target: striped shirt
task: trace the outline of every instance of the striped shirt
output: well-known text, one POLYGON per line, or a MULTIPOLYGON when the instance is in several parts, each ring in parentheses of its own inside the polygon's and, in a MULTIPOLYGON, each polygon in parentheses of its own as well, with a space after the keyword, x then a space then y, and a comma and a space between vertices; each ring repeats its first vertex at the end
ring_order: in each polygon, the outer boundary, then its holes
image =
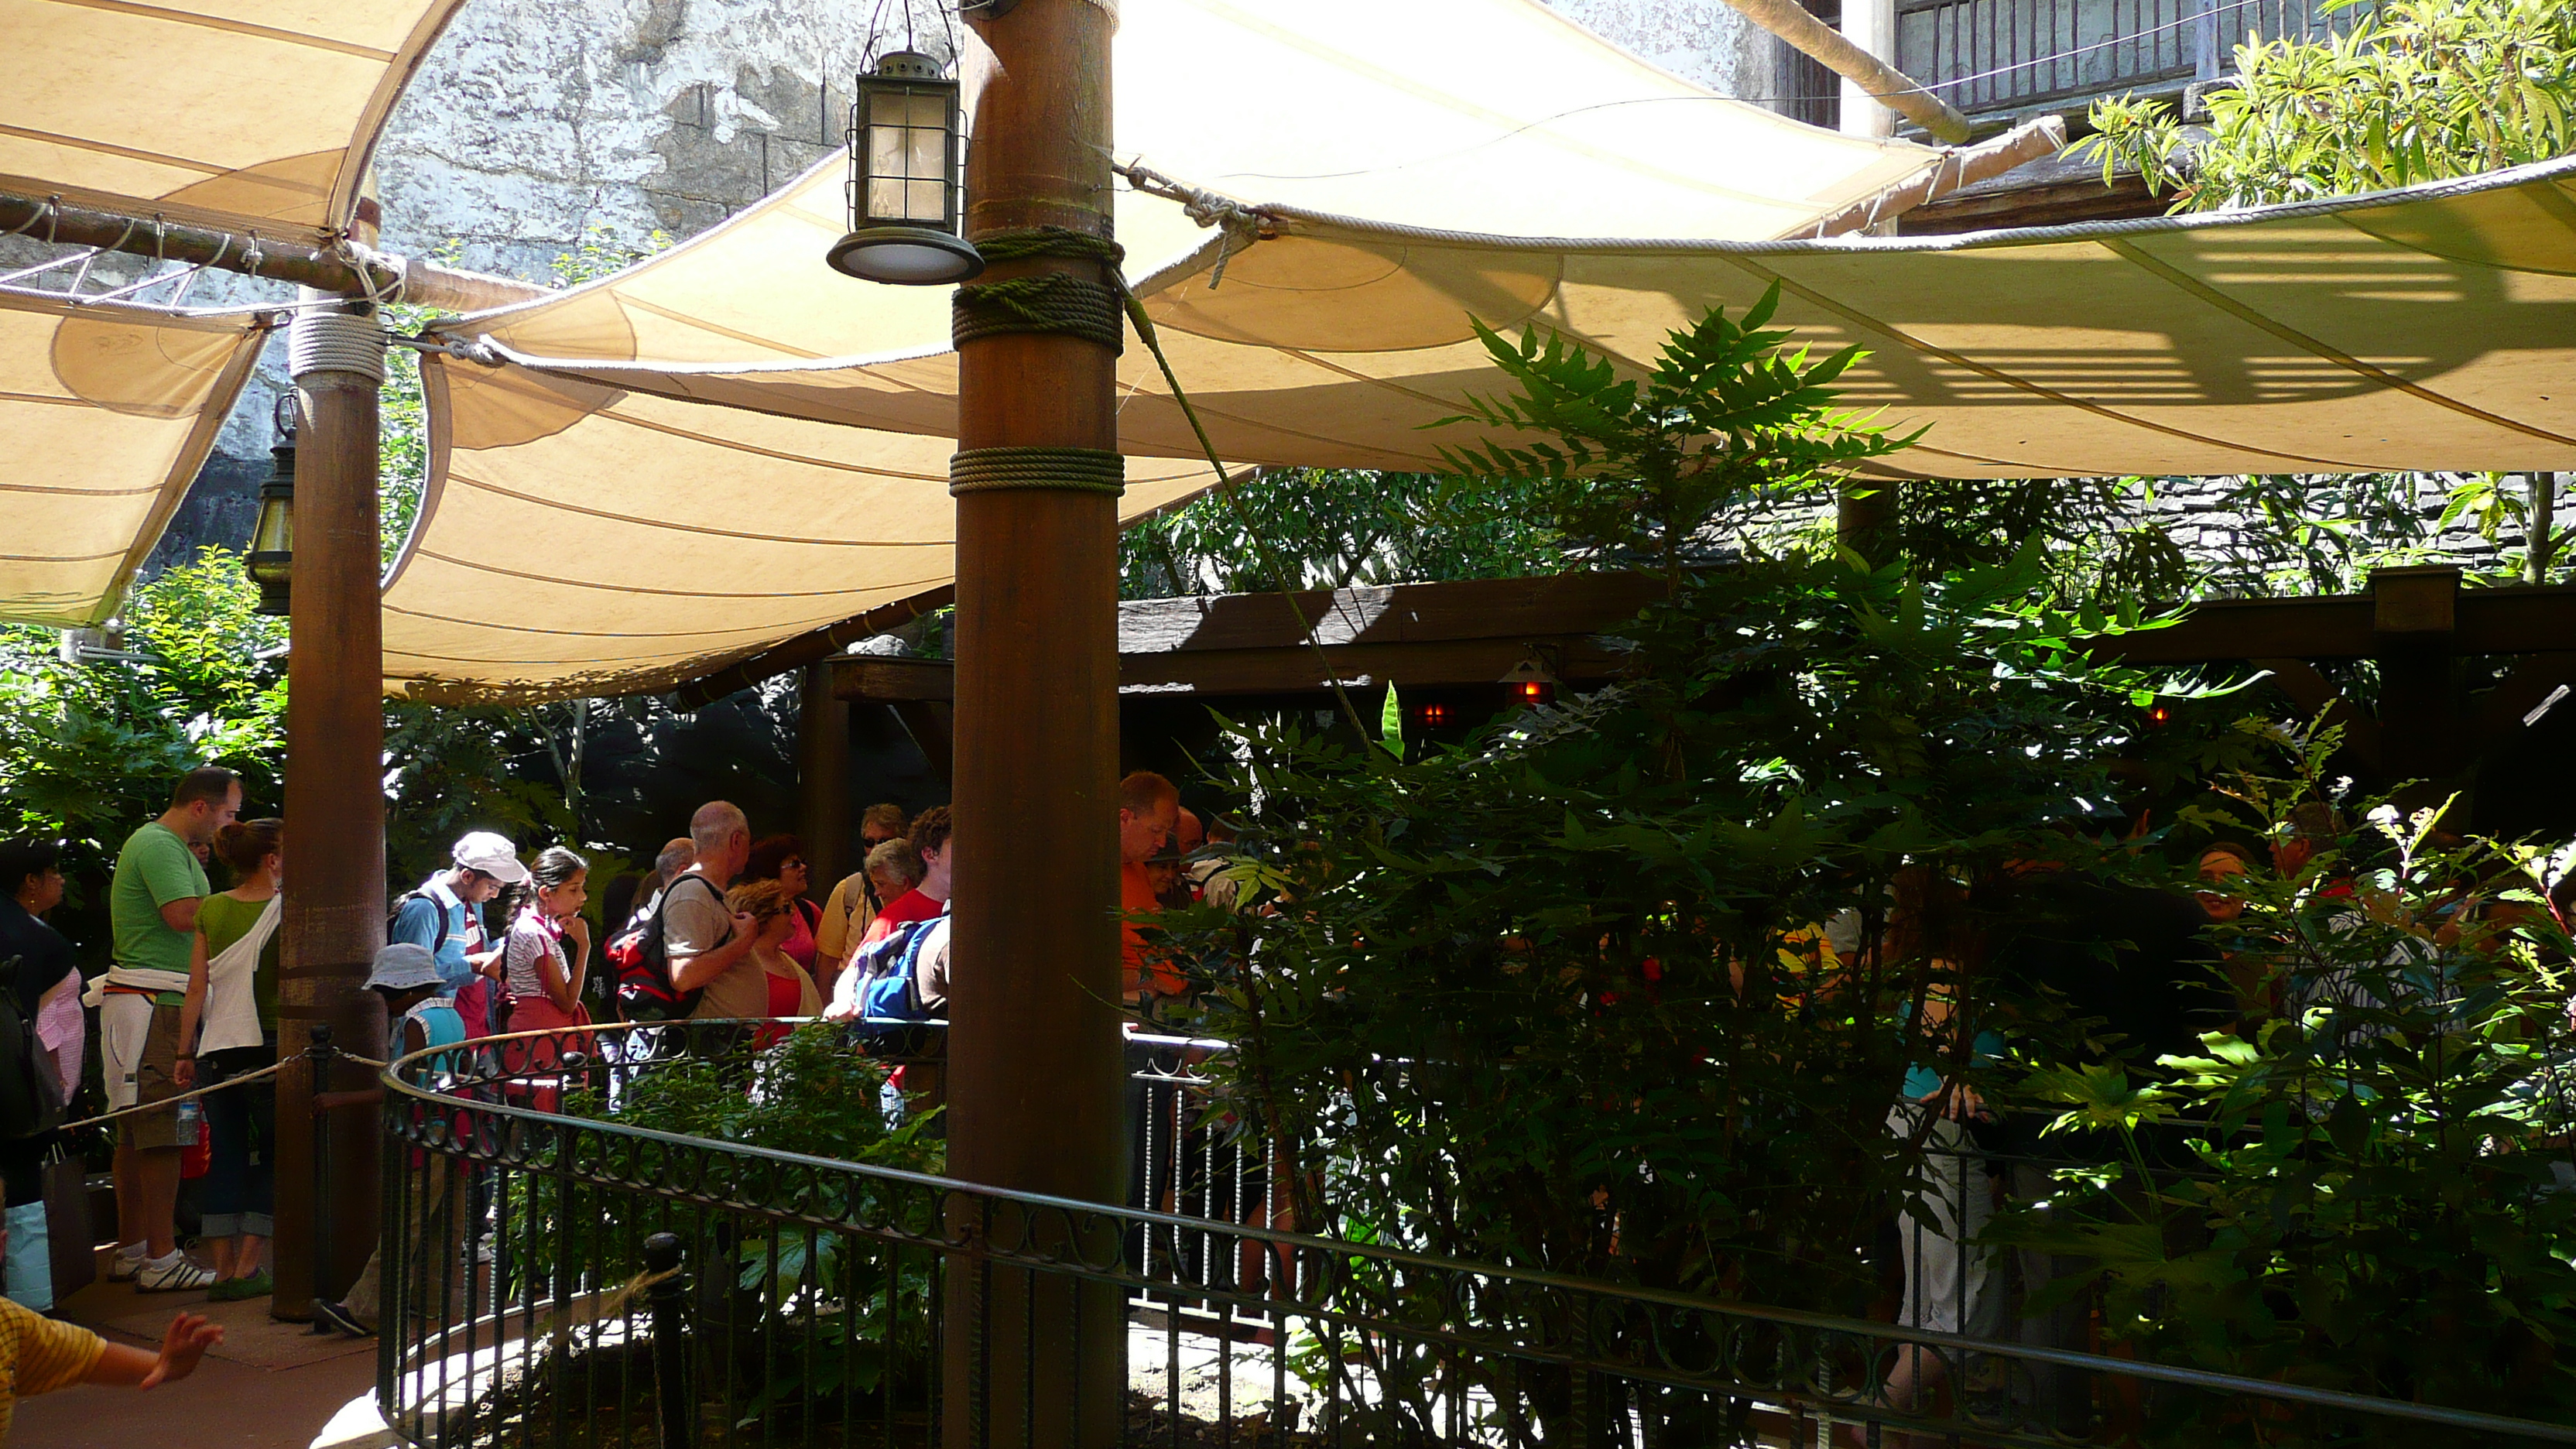
POLYGON ((7 1441, 17 1398, 55 1391, 82 1381, 97 1364, 105 1347, 102 1337, 79 1326, 48 1319, 6 1298, 0 1298, 0 1442, 7 1441))

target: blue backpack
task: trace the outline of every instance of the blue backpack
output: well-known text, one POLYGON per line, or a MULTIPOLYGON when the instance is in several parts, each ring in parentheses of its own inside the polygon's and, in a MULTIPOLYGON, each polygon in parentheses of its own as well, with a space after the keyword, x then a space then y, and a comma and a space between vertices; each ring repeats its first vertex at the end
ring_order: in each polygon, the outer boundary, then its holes
POLYGON ((861 1029, 899 1024, 916 1025, 943 1019, 924 1005, 918 985, 919 962, 927 949, 945 945, 951 918, 944 914, 930 919, 902 924, 862 950, 854 965, 862 974, 856 997, 861 1029))

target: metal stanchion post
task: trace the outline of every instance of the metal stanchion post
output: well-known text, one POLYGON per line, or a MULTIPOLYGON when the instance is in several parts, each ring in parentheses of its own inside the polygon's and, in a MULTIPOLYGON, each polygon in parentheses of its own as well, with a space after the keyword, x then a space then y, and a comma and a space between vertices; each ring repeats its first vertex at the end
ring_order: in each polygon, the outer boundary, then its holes
MULTIPOLYGON (((322 1099, 330 1089, 334 1051, 329 1024, 316 1021, 310 1028, 310 1045, 307 1053, 312 1126, 311 1147, 312 1189, 310 1197, 313 1227, 310 1242, 313 1270, 311 1292, 316 1298, 329 1296, 333 1246, 328 1113, 322 1099)), ((332 1326, 317 1315, 310 1331, 315 1334, 332 1334, 332 1326)))
POLYGON ((696 1437, 697 1403, 691 1380, 691 1349, 687 1319, 687 1278, 676 1271, 682 1262, 682 1246, 677 1236, 667 1232, 650 1235, 643 1245, 643 1263, 651 1273, 662 1276, 646 1293, 651 1313, 651 1351, 662 1449, 693 1449, 696 1437))

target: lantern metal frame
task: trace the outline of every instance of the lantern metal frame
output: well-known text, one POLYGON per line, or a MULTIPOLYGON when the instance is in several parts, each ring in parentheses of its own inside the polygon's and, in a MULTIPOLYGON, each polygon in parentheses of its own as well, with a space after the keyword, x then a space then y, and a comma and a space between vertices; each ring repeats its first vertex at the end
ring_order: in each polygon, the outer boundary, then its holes
POLYGON ((849 155, 845 197, 850 231, 826 253, 831 267, 856 278, 900 285, 946 285, 970 280, 984 270, 983 254, 962 237, 964 135, 961 87, 932 56, 904 49, 879 57, 874 70, 857 77, 846 136, 849 155), (897 128, 905 133, 904 143, 892 149, 901 174, 875 174, 876 153, 870 143, 873 117, 880 102, 897 103, 904 112, 897 128), (914 135, 931 127, 915 123, 922 100, 937 107, 941 152, 936 178, 912 170, 914 135), (914 203, 920 188, 936 179, 940 204, 936 218, 914 203), (877 207, 877 183, 894 183, 901 205, 877 207))
POLYGON ((244 563, 245 574, 261 590, 257 613, 281 618, 290 614, 293 551, 293 514, 298 406, 294 393, 281 395, 274 416, 277 440, 272 449, 272 475, 261 485, 259 508, 244 563))
POLYGON ((1553 703, 1560 681, 1539 653, 1531 652, 1496 681, 1507 687, 1513 704, 1523 706, 1539 706, 1553 703))

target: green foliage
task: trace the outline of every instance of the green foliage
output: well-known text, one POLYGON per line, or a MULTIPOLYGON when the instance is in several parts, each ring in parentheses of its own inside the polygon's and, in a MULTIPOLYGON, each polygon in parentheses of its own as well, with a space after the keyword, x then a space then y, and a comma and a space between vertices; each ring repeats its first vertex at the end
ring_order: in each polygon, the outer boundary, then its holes
POLYGON ((2245 475, 2234 479, 2221 507, 2245 522, 2234 541, 2216 552, 2208 565, 2210 582, 2218 592, 2244 596, 2348 593, 2362 590, 2373 569, 2434 561, 2439 555, 2439 529, 2431 526, 2419 501, 2424 475, 2401 473, 2338 475, 2245 475))
POLYGON ((741 1056, 698 1056, 660 1064, 633 1077, 612 1109, 598 1096, 575 1098, 569 1109, 576 1115, 647 1129, 829 1159, 936 1173, 944 1160, 944 1143, 923 1131, 936 1114, 918 1113, 898 1129, 888 1129, 879 1102, 886 1069, 850 1047, 844 1027, 818 1022, 801 1026, 747 1064, 741 1056))
MULTIPOLYGON (((1275 910, 1171 912, 1161 927, 1209 990, 1199 1029, 1237 1043, 1222 1071, 1246 1118, 1290 1164, 1288 1191, 1300 1227, 1453 1256, 1637 1285, 1858 1315, 1877 1293, 1862 1250, 1918 1170, 1921 1146, 1884 1126, 1904 1073, 1925 1048, 1902 1024, 1951 974, 1920 948, 1868 946, 1840 959, 1819 923, 1858 916, 1845 942, 1876 942, 1886 891, 1902 869, 1927 864, 1973 879, 2043 850, 2088 861, 2099 852, 2059 828, 2089 817, 2112 789, 2103 762, 2126 742, 2136 703, 2163 682, 2093 664, 2064 641, 2122 625, 2038 602, 2046 568, 2034 545, 1989 566, 1914 573, 1811 553, 1673 575, 1674 593, 1621 631, 1634 650, 1627 681, 1586 698, 1500 720, 1466 744, 1399 760, 1376 742, 1310 735, 1292 722, 1238 729, 1243 767, 1225 782, 1245 826, 1231 872, 1275 910)), ((1624 385, 1553 339, 1506 345, 1523 388, 1479 417, 1567 430, 1556 442, 1459 450, 1460 461, 1546 480, 1566 535, 1622 557, 1665 560, 1727 508, 1892 446, 1833 408, 1828 365, 1776 354, 1779 336, 1711 322, 1677 337, 1654 381, 1624 385)), ((1370 1432, 1386 1443, 1434 1428, 1433 1365, 1368 1342, 1356 1345, 1383 1392, 1370 1432)), ((1573 1380, 1527 1371, 1483 1388, 1549 1423, 1571 1412, 1573 1380)), ((1649 1354, 1652 1325, 1607 1317, 1592 1326, 1603 1352, 1649 1354)), ((1361 1266, 1351 1287, 1394 1316, 1434 1310, 1361 1266)))
MULTIPOLYGON (((745 1423, 800 1400, 876 1390, 889 1377, 931 1362, 934 1279, 928 1253, 907 1254, 838 1234, 779 1224, 756 1236, 678 1204, 644 1196, 619 1218, 617 1233, 637 1242, 654 1231, 674 1231, 690 1242, 690 1262, 734 1265, 702 1291, 702 1334, 730 1346, 749 1385, 745 1423)), ((759 1053, 685 1057, 633 1075, 613 1109, 599 1093, 578 1094, 566 1104, 572 1114, 644 1129, 932 1175, 944 1167, 944 1143, 928 1131, 937 1113, 919 1108, 899 1128, 888 1128, 880 1103, 886 1070, 852 1048, 841 1026, 810 1022, 759 1053)), ((693 1155, 693 1189, 724 1202, 775 1202, 809 1214, 926 1237, 939 1231, 933 1196, 851 1175, 708 1152, 693 1155)), ((540 1223, 564 1210, 551 1179, 533 1175, 513 1180, 528 1185, 540 1223)), ((592 1244, 594 1233, 564 1231, 547 1239, 592 1244)), ((557 1264, 555 1272, 579 1271, 580 1264, 557 1264)))
POLYGON ((2180 599, 2191 593, 2200 572, 2151 511, 2155 496, 2153 480, 2133 477, 2030 480, 1912 480, 1887 486, 1898 488, 1897 547, 1915 566, 1937 572, 2004 563, 2036 539, 2047 570, 2046 588, 2067 600, 2180 599))
POLYGON ((0 625, 0 834, 38 833, 67 838, 73 895, 61 920, 75 940, 105 949, 104 871, 126 834, 165 808, 176 776, 200 764, 222 764, 244 774, 247 810, 272 813, 279 808, 285 697, 283 658, 259 656, 284 642, 284 623, 255 614, 259 591, 247 581, 239 555, 211 548, 137 589, 124 610, 121 647, 132 659, 65 663, 54 630, 0 625))
MULTIPOLYGON (((2215 931, 2257 1007, 2246 1031, 2207 1034, 2205 1056, 2165 1059, 2171 1081, 2133 1081, 2118 1071, 2037 1070, 2024 1090, 2063 1111, 2058 1128, 2111 1143, 2109 1174, 2066 1174, 2053 1222, 2018 1213, 1998 1222, 1997 1239, 2099 1260, 2105 1339, 2163 1362, 2556 1422, 2576 1411, 2576 1195, 2572 1152, 2569 936, 2549 900, 2569 860, 2495 842, 2442 842, 2425 810, 2408 819, 2380 805, 2362 834, 2345 836, 2293 881, 2263 871, 2237 878, 2244 914, 2215 931), (2187 1152, 2148 1150, 2187 1139, 2187 1152)), ((2317 732, 2278 777, 2245 771, 2229 791, 2238 807, 2205 824, 2286 831, 2293 810, 2326 798, 2333 732, 2317 732)), ((2306 1444, 2311 1426, 2284 1417, 2262 1424, 2167 1418, 2145 1442, 2306 1444)))
MULTIPOLYGON (((2312 41, 2280 39, 2236 47, 2237 87, 2209 92, 2210 123, 2206 139, 2188 139, 2167 103, 2127 96, 2096 101, 2089 118, 2098 134, 2076 144, 2111 173, 2123 164, 2142 173, 2153 187, 2175 189, 2174 211, 2205 211, 2364 192, 2467 176, 2565 155, 2576 142, 2569 111, 2576 100, 2576 10, 2558 0, 2387 0, 2344 33, 2312 41)), ((2358 10, 2357 0, 2330 0, 2329 10, 2358 10)))
POLYGON ((2436 528, 2443 531, 2465 522, 2496 549, 2503 581, 2544 584, 2571 530, 2556 523, 2555 477, 2525 475, 2520 490, 2508 485, 2504 474, 2472 473, 2453 486, 2436 528))
MULTIPOLYGON (((2039 569, 2030 560, 1915 584, 1834 561, 1776 561, 1694 576, 1632 626, 1643 677, 1588 700, 1502 722, 1471 743, 1407 763, 1282 723, 1241 730, 1250 763, 1228 784, 1247 823, 1235 872, 1281 908, 1244 918, 1205 909, 1164 918, 1211 993, 1197 1029, 1238 1043, 1225 1078, 1292 1163, 1297 1221, 1314 1229, 1450 1255, 1630 1284, 1858 1315, 1877 1293, 1863 1250, 1918 1168, 1919 1148, 1882 1125, 1918 1047, 1900 1023, 1946 976, 1921 954, 1831 959, 1817 926, 1854 906, 1870 918, 1899 869, 1926 861, 1975 877, 2043 847, 2074 850, 2050 826, 2082 819, 2110 788, 2099 761, 2122 741, 2136 677, 2098 673, 2059 641, 2103 625, 2028 603, 2039 569), (1234 932, 1248 932, 1254 971, 1235 967, 1234 932)), ((1570 1388, 1540 1375, 1521 1384, 1542 1419, 1570 1388)), ((1615 1352, 1644 1351, 1645 1324, 1602 1323, 1615 1352)), ((1382 1384, 1405 1382, 1403 1362, 1371 1359, 1382 1384)))
POLYGON ((1264 470, 1230 489, 1230 497, 1210 495, 1128 526, 1121 543, 1122 598, 1275 590, 1269 560, 1292 571, 1295 586, 1332 588, 1422 581, 1523 576, 1556 571, 1565 565, 1556 539, 1508 489, 1478 487, 1431 475, 1328 469, 1264 470))
POLYGON ((1776 505, 1829 483, 1858 463, 1911 444, 1832 406, 1832 382, 1863 354, 1854 346, 1812 362, 1804 348, 1789 350, 1787 330, 1764 330, 1778 303, 1777 283, 1738 321, 1713 308, 1695 327, 1674 333, 1644 378, 1622 377, 1612 362, 1560 334, 1533 325, 1516 343, 1474 321, 1491 360, 1516 386, 1508 397, 1469 399, 1468 411, 1441 424, 1471 423, 1516 433, 1523 439, 1442 448, 1443 459, 1461 476, 1521 480, 1573 550, 1601 566, 1660 570, 1675 589, 1695 543, 1731 509, 1755 502, 1776 505))

